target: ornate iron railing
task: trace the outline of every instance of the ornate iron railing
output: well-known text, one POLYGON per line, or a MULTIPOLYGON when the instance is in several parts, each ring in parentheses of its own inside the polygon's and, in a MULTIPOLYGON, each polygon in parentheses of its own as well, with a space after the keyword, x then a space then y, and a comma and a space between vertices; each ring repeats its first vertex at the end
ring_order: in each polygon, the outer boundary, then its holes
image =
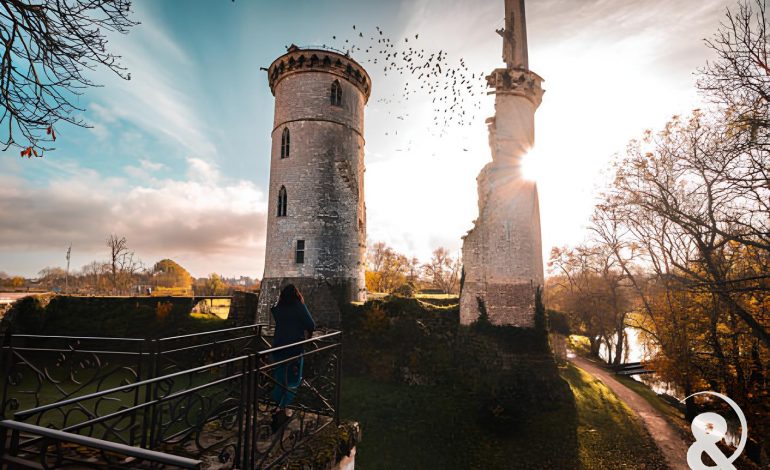
MULTIPOLYGON (((62 393, 56 383, 50 384, 61 398, 54 402, 13 413, 13 420, 56 428, 63 432, 124 445, 206 460, 213 459, 241 468, 268 468, 281 461, 304 444, 308 438, 331 424, 339 424, 339 394, 341 347, 339 332, 327 333, 286 347, 266 349, 269 344, 257 324, 256 335, 250 337, 241 329, 231 329, 229 337, 188 335, 154 341, 155 351, 140 350, 137 370, 149 370, 150 378, 123 382, 106 390, 97 386, 88 393, 78 395, 66 389, 62 393), (273 429, 271 416, 277 405, 270 399, 273 389, 281 386, 274 378, 275 369, 300 360, 304 361, 304 375, 293 403, 289 406, 291 417, 278 429, 273 429), (277 360, 274 355, 291 347, 298 348, 303 352, 288 358, 277 360), (203 365, 187 368, 193 361, 203 365), (153 373, 169 372, 152 377, 153 373), (196 344, 189 343, 194 336, 196 344)), ((41 455, 41 435, 19 436, 4 455, 14 458, 21 455, 41 455)), ((31 365, 41 384, 52 374, 31 365)), ((22 351, 14 351, 15 360, 26 366, 30 365, 22 351)), ((77 350, 86 355, 100 352, 77 350)), ((142 374, 138 372, 128 376, 139 378, 142 374)), ((105 383, 104 379, 95 379, 97 384, 105 383)))
MULTIPOLYGON (((270 346, 261 333, 265 325, 255 324, 246 326, 173 337, 154 339, 20 335, 6 335, 3 342, 2 363, 4 380, 0 410, 3 418, 20 409, 28 409, 104 390, 173 372, 211 363, 264 349, 270 346)), ((137 403, 140 397, 135 395, 132 402, 137 403)))

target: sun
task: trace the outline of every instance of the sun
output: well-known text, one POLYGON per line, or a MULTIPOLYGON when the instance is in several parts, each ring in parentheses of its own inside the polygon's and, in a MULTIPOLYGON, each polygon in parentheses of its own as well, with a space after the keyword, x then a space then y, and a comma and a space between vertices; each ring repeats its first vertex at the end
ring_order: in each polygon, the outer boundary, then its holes
POLYGON ((542 156, 533 148, 522 157, 521 162, 521 174, 524 179, 537 182, 542 180, 545 175, 545 167, 542 156))

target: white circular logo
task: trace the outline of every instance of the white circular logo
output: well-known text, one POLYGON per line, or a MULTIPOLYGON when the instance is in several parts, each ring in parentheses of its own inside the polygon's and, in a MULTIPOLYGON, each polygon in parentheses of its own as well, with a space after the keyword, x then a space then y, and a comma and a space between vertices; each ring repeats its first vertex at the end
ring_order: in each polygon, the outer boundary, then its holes
POLYGON ((704 394, 712 395, 720 398, 730 405, 738 417, 741 425, 741 436, 739 444, 731 456, 725 456, 716 444, 725 438, 728 429, 726 420, 720 414, 709 412, 700 414, 692 421, 691 428, 695 441, 688 450, 687 457, 687 463, 692 470, 735 470, 733 463, 743 451, 746 445, 748 432, 746 418, 739 406, 733 400, 726 396, 715 392, 706 391, 693 394, 680 401, 684 402, 691 397, 704 394), (716 464, 716 466, 708 466, 703 463, 702 456, 705 452, 716 464))

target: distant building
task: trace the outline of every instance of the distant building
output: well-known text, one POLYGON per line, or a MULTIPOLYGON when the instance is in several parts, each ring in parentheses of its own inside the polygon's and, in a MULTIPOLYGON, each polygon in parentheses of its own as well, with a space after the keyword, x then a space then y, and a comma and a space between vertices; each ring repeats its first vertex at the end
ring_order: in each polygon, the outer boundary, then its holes
POLYGON ((339 303, 365 300, 366 209, 364 199, 364 109, 371 92, 371 81, 364 68, 347 55, 328 50, 291 46, 287 53, 275 60, 267 70, 270 88, 275 97, 275 114, 272 135, 265 269, 261 285, 258 316, 261 321, 269 320, 269 309, 277 300, 280 289, 289 282, 298 285, 312 312, 323 323, 334 324, 339 321, 339 303))
POLYGON ((478 177, 479 215, 474 227, 464 238, 462 251, 464 272, 460 303, 460 316, 462 324, 470 324, 478 318, 483 307, 492 323, 525 327, 534 327, 534 311, 535 289, 544 282, 538 196, 535 182, 525 180, 521 173, 521 160, 534 145, 534 114, 542 99, 541 77, 529 70, 524 0, 505 0, 505 28, 497 32, 503 37, 503 58, 507 66, 493 71, 486 79, 495 96, 495 116, 487 119, 492 161, 484 167, 478 177))

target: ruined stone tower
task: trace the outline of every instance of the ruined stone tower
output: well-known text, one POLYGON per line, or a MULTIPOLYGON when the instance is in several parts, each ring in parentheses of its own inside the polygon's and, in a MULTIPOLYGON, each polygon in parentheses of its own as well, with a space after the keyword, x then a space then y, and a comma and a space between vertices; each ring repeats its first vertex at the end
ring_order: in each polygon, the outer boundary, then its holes
POLYGON ((543 284, 543 270, 538 200, 536 184, 523 178, 521 172, 521 160, 534 145, 534 115, 542 99, 542 78, 529 70, 524 0, 505 0, 505 28, 497 32, 503 37, 503 57, 506 67, 494 70, 486 79, 495 96, 495 116, 487 120, 492 161, 484 167, 478 177, 479 216, 473 227, 464 238, 462 251, 464 270, 464 278, 460 302, 460 315, 462 324, 470 324, 479 317, 482 304, 493 324, 533 327, 535 290, 543 284))
POLYGON ((337 324, 340 303, 365 300, 366 216, 364 198, 364 108, 370 95, 371 81, 366 71, 349 56, 323 49, 303 49, 292 45, 287 53, 276 59, 267 70, 270 88, 275 98, 275 109, 271 156, 265 267, 258 308, 258 320, 268 321, 270 307, 275 304, 281 287, 292 282, 301 290, 312 313, 320 324, 337 324))

